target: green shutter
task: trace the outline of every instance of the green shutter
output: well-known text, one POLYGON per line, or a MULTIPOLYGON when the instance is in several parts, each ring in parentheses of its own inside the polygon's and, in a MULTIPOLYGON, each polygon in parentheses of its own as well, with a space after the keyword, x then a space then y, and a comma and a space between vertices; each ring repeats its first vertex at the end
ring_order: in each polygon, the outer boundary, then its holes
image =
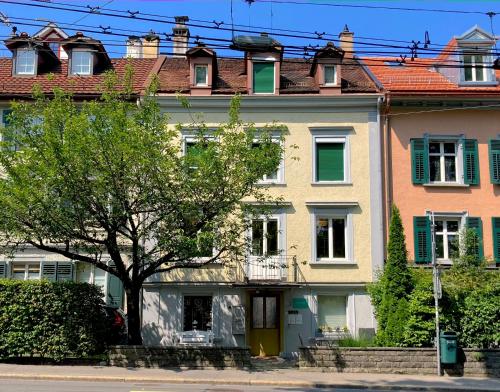
POLYGON ((464 184, 479 185, 479 170, 478 153, 478 149, 477 140, 473 139, 463 139, 463 153, 464 175, 464 184))
POLYGON ((432 261, 432 254, 431 227, 429 217, 425 216, 420 217, 414 217, 414 241, 415 263, 427 263, 432 261))
POLYGON ((316 143, 316 181, 344 181, 344 143, 316 143))
POLYGON ((275 80, 274 72, 274 62, 253 62, 253 93, 274 93, 274 78, 275 80))
MULTIPOLYGON (((120 308, 122 307, 123 291, 123 285, 120 279, 114 275, 108 272, 107 275, 107 295, 105 301, 107 305, 120 308)), ((115 266, 113 262, 109 262, 109 266, 115 270, 115 266)))
POLYGON ((490 174, 491 182, 494 184, 500 184, 500 139, 491 139, 489 142, 489 154, 490 174))
POLYGON ((45 279, 51 281, 56 281, 57 279, 57 263, 55 262, 42 262, 42 268, 41 275, 42 279, 45 279))
POLYGON ((478 239, 478 243, 475 250, 476 256, 480 259, 484 258, 483 241, 483 237, 482 222, 481 218, 477 217, 467 217, 466 220, 466 227, 469 229, 473 230, 475 232, 478 239))
POLYGON ((429 177, 428 138, 422 138, 420 139, 411 139, 411 148, 412 170, 412 180, 414 184, 424 184, 429 182, 429 177))
POLYGON ((493 243, 494 253, 494 259, 496 263, 500 263, 500 217, 496 217, 492 218, 493 243))
POLYGON ((0 278, 6 278, 7 274, 7 263, 4 261, 0 261, 0 278))

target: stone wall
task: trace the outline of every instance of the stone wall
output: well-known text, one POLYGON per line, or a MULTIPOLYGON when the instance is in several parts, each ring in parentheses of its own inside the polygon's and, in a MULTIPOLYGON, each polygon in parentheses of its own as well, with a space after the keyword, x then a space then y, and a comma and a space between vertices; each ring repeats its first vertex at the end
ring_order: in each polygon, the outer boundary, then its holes
MULTIPOLYGON (((433 375, 436 374, 436 350, 429 348, 341 348, 315 347, 301 347, 299 365, 301 369, 353 373, 379 373, 433 375)), ((459 376, 483 376, 500 377, 500 349, 485 350, 459 349, 457 365, 442 365, 444 374, 459 376)))
POLYGON ((248 348, 241 348, 233 347, 229 348, 221 347, 167 347, 134 346, 112 346, 109 350, 109 360, 111 366, 132 367, 165 368, 215 368, 219 369, 230 368, 245 368, 250 366, 250 352, 248 348))

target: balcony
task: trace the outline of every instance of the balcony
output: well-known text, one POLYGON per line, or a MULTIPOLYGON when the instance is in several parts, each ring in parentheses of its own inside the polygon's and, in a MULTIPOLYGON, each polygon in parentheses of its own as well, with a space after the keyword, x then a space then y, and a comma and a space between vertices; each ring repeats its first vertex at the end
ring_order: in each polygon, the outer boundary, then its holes
POLYGON ((258 257, 252 256, 248 256, 244 263, 239 263, 236 276, 236 284, 298 284, 305 283, 304 278, 297 262, 296 256, 286 256, 280 255, 278 256, 258 257))

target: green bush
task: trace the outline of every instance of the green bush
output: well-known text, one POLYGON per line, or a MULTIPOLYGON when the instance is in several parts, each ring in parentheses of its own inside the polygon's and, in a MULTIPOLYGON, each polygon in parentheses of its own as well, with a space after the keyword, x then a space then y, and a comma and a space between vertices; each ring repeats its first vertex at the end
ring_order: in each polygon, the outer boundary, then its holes
POLYGON ((98 287, 84 283, 36 281, 0 280, 0 358, 28 356, 37 356, 58 361, 68 357, 84 357, 100 353, 104 349, 105 323, 105 317, 102 311, 102 293, 98 287))

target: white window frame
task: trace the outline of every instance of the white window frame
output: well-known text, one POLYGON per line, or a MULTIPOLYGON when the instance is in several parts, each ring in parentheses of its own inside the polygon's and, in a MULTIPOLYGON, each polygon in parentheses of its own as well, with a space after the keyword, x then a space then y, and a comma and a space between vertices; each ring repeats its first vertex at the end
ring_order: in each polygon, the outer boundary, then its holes
POLYGON ((16 50, 15 67, 15 75, 36 75, 37 65, 37 53, 35 49, 25 48, 20 48, 16 50), (33 67, 32 73, 25 70, 23 72, 19 69, 22 65, 19 64, 20 60, 25 58, 19 55, 23 53, 32 55, 32 63, 28 64, 23 62, 22 67, 26 69, 29 67, 33 67))
POLYGON ((73 75, 80 75, 85 76, 92 75, 93 73, 93 54, 91 51, 83 50, 73 50, 71 55, 70 74, 73 75), (75 56, 77 55, 84 55, 88 56, 88 64, 81 64, 83 63, 75 64, 75 56), (80 70, 84 65, 85 67, 88 65, 88 73, 87 71, 81 72, 76 72, 75 67, 78 67, 80 70))
POLYGON ((285 256, 285 213, 273 213, 275 214, 257 215, 249 217, 250 221, 252 222, 255 220, 261 220, 266 223, 264 226, 263 236, 263 255, 252 255, 252 242, 253 238, 252 233, 252 225, 251 223, 247 233, 248 243, 248 256, 252 258, 281 257, 285 256), (278 239, 277 243, 278 247, 277 251, 277 255, 267 255, 264 251, 267 250, 267 237, 266 239, 267 229, 267 223, 270 219, 277 220, 278 228, 278 239))
MULTIPOLYGON (((459 226, 457 235, 458 235, 459 240, 460 245, 462 240, 461 232, 462 234, 462 229, 466 227, 466 221, 468 214, 466 211, 462 212, 434 212, 428 211, 426 215, 431 217, 431 224, 433 223, 432 218, 434 218, 434 222, 438 220, 454 220, 459 222, 459 226)), ((436 259, 439 264, 443 264, 448 265, 452 263, 452 259, 441 258, 437 259, 437 254, 436 259)), ((433 239, 434 244, 436 244, 436 238, 433 239)), ((432 236, 432 229, 431 234, 432 236)), ((435 232, 434 235, 435 238, 435 232)))
POLYGON ((351 177, 350 156, 350 131, 344 129, 340 130, 330 129, 311 129, 312 135, 312 185, 325 185, 348 184, 352 183, 351 177), (317 181, 317 150, 316 146, 321 143, 344 143, 344 179, 340 181, 317 181))
MULTIPOLYGON (((25 281, 32 280, 41 280, 42 264, 41 262, 31 261, 15 261, 11 263, 11 271, 10 278, 15 280, 14 276, 14 272, 13 270, 15 265, 23 265, 24 267, 24 276, 22 280, 25 281), (28 279, 29 275, 29 265, 38 265, 38 277, 37 277, 33 279, 28 279)), ((17 280, 21 280, 22 279, 15 279, 17 280)))
POLYGON ((433 181, 429 178, 429 182, 434 184, 438 183, 452 183, 463 183, 463 159, 461 153, 462 148, 458 139, 449 139, 447 140, 431 138, 429 140, 429 149, 428 153, 429 161, 429 177, 430 175, 430 171, 431 163, 430 156, 440 156, 440 180, 436 181, 433 181), (455 156, 455 174, 456 178, 455 181, 445 181, 446 176, 445 157, 455 156), (453 143, 455 147, 455 153, 444 153, 444 143, 453 143), (439 143, 440 147, 440 153, 430 153, 430 143, 439 143))
POLYGON ((252 61, 252 67, 251 82, 252 94, 257 95, 275 95, 276 87, 276 59, 273 57, 253 57, 251 61, 252 61), (274 74, 273 81, 273 91, 268 93, 256 93, 254 90, 254 72, 253 65, 256 63, 272 63, 274 71, 273 76, 274 74))
POLYGON ((354 260, 354 236, 352 212, 350 209, 314 208, 311 214, 311 247, 312 249, 311 264, 357 264, 354 260), (317 238, 316 227, 318 219, 329 219, 329 254, 333 256, 333 242, 331 242, 332 234, 331 219, 340 219, 344 219, 345 258, 336 258, 332 257, 324 258, 318 258, 317 253, 317 238))
POLYGON ((192 83, 196 86, 204 87, 208 86, 208 76, 209 78, 208 72, 209 72, 207 64, 195 64, 194 67, 194 83, 192 83), (197 71, 199 68, 203 68, 206 69, 206 73, 205 82, 203 83, 197 83, 197 71))
MULTIPOLYGON (((280 160, 280 162, 276 172, 277 174, 276 179, 268 179, 266 174, 263 178, 258 181, 258 184, 284 184, 285 182, 285 178, 284 173, 285 167, 284 156, 282 156, 280 160)), ((272 142, 279 143, 282 148, 283 148, 283 141, 281 140, 276 136, 272 136, 272 142)), ((254 139, 253 142, 255 144, 259 144, 259 139, 254 139)))
POLYGON ((338 70, 336 65, 326 64, 328 65, 323 65, 323 81, 325 86, 334 86, 338 85, 338 74, 337 70, 338 70), (326 77, 326 69, 329 68, 333 68, 334 70, 334 82, 327 82, 326 77))
POLYGON ((461 56, 462 64, 464 68, 461 71, 461 76, 462 82, 467 83, 483 83, 491 81, 490 72, 491 74, 491 69, 486 64, 492 64, 491 58, 488 54, 482 53, 476 53, 464 51, 461 56), (465 80, 465 56, 471 57, 471 61, 470 65, 472 72, 472 80, 465 80), (483 80, 477 80, 477 70, 481 65, 483 72, 483 80), (482 56, 482 62, 476 64, 475 57, 478 56, 482 56))

